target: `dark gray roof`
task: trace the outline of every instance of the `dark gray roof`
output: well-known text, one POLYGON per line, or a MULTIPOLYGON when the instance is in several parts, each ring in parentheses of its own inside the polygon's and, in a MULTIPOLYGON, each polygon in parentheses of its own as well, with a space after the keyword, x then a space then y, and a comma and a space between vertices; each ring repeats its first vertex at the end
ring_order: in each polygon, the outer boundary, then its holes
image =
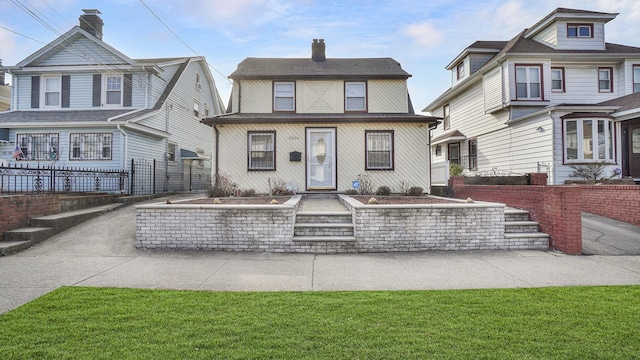
POLYGON ((397 123, 408 122, 436 124, 441 118, 437 117, 403 113, 379 113, 373 114, 369 113, 347 114, 342 113, 328 114, 307 114, 285 113, 236 113, 232 114, 225 114, 210 118, 203 119, 202 122, 209 125, 216 124, 243 124, 252 123, 256 124, 265 123, 322 123, 326 122, 341 123, 397 123))
POLYGON ((327 59, 323 61, 314 61, 309 58, 253 58, 249 57, 242 61, 236 70, 228 78, 235 79, 286 79, 323 78, 350 78, 357 77, 370 79, 375 78, 400 78, 405 79, 411 76, 401 68, 401 64, 391 58, 361 58, 327 59))
POLYGON ((640 108, 640 93, 636 93, 628 95, 612 99, 604 102, 598 103, 598 105, 611 106, 618 106, 622 107, 618 111, 624 111, 637 108, 640 108))
POLYGON ((500 50, 502 49, 507 45, 508 41, 485 41, 479 40, 467 47, 467 50, 478 49, 491 49, 500 50))
MULTIPOLYGON (((118 110, 61 110, 39 111, 16 111, 0 113, 0 124, 5 123, 16 123, 20 122, 29 123, 70 122, 94 122, 107 121, 109 118, 127 113, 135 109, 120 109, 118 110)), ((136 115, 138 117, 139 111, 136 115)))

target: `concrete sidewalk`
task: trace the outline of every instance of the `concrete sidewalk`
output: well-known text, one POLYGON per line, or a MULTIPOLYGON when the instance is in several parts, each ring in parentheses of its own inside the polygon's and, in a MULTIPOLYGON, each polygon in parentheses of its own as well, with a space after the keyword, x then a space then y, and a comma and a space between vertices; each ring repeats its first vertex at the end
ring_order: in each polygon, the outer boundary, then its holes
MULTIPOLYGON (((203 290, 220 291, 284 291, 453 289, 640 284, 640 256, 573 256, 541 251, 481 251, 330 255, 237 253, 197 251, 161 251, 139 250, 134 247, 135 235, 135 208, 129 206, 85 222, 16 255, 0 257, 0 314, 13 309, 61 286, 84 286, 203 290)), ((167 199, 157 199, 150 202, 164 201, 167 199)))

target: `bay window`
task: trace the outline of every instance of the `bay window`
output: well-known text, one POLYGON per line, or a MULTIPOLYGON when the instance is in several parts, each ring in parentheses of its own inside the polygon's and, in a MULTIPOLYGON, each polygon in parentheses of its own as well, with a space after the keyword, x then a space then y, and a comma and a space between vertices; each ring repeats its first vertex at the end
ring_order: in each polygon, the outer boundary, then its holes
POLYGON ((564 159, 566 163, 599 162, 613 162, 615 157, 614 144, 614 131, 613 122, 608 119, 572 119, 570 120, 565 120, 563 129, 564 137, 564 159))

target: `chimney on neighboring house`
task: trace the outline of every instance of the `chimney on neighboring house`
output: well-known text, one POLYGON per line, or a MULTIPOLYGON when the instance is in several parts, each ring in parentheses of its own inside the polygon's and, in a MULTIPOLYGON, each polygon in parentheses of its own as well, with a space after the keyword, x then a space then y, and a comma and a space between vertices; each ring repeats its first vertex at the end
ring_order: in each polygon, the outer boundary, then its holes
POLYGON ((312 60, 315 61, 324 61, 326 60, 325 51, 325 46, 324 39, 313 39, 312 48, 312 60))
POLYGON ((81 9, 84 13, 79 17, 80 28, 88 32, 102 41, 103 31, 102 33, 104 23, 103 22, 99 15, 101 12, 96 9, 81 9))

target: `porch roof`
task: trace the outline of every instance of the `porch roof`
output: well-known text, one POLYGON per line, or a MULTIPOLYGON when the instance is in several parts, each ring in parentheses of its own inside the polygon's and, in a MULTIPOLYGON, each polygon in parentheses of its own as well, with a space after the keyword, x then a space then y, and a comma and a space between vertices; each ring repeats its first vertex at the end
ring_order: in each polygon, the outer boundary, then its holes
POLYGON ((462 141, 467 139, 467 137, 458 130, 454 129, 444 133, 432 139, 431 144, 432 146, 435 145, 452 142, 462 141))

